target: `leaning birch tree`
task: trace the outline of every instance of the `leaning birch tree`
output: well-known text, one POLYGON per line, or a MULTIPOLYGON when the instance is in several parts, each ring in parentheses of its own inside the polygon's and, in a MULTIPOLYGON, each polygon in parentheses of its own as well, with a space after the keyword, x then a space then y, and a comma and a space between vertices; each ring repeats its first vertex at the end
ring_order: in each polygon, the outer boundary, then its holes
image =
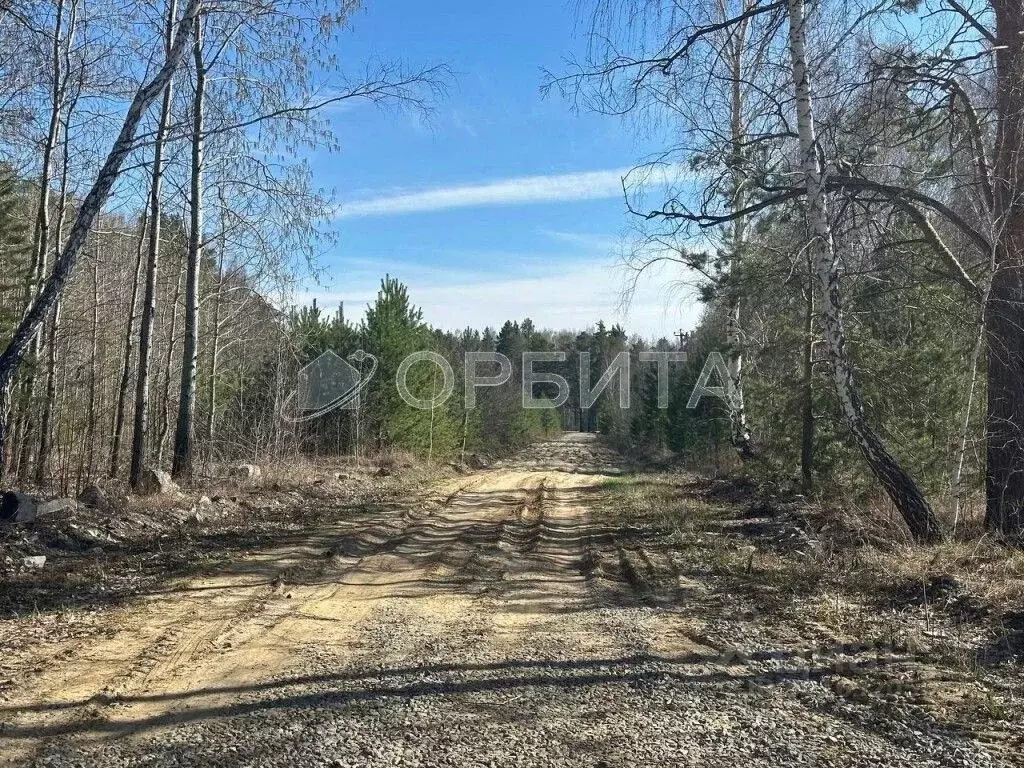
POLYGON ((803 176, 809 237, 807 247, 819 301, 821 322, 828 346, 835 391, 848 426, 872 471, 904 518, 911 532, 919 541, 939 540, 943 536, 931 509, 916 483, 888 451, 868 421, 854 379, 853 368, 846 349, 839 265, 828 215, 825 181, 814 117, 814 102, 807 49, 807 18, 804 0, 788 0, 789 41, 800 163, 803 176))

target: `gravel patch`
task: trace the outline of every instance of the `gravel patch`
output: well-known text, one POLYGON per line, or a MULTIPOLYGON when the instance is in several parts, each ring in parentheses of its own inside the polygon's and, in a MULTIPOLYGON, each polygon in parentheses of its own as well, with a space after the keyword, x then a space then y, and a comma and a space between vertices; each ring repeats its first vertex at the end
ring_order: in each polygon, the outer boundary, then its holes
POLYGON ((637 648, 636 630, 655 620, 672 620, 655 609, 597 609, 546 621, 541 632, 529 632, 512 647, 491 642, 485 621, 460 627, 442 624, 415 628, 410 613, 394 607, 379 614, 361 628, 364 643, 373 647, 363 658, 339 665, 328 653, 309 660, 299 683, 281 679, 271 690, 245 696, 216 713, 181 711, 179 725, 90 747, 54 741, 35 763, 41 766, 397 766, 419 767, 512 766, 756 765, 915 766, 993 766, 998 764, 965 736, 939 726, 909 704, 878 706, 845 701, 814 680, 784 679, 777 659, 726 665, 698 653, 672 659, 612 653, 582 656, 567 652, 559 632, 601 631, 612 646, 637 648))

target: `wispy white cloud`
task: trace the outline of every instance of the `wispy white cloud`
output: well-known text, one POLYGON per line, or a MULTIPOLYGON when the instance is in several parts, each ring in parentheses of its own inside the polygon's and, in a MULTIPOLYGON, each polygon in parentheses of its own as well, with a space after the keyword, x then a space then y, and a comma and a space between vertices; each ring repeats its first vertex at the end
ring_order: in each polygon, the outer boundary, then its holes
POLYGON ((614 169, 579 173, 518 177, 480 184, 458 185, 350 202, 343 205, 339 213, 340 218, 375 216, 434 211, 477 206, 520 204, 609 198, 622 194, 622 179, 630 169, 614 169))
POLYGON ((438 211, 465 207, 532 204, 615 198, 623 195, 623 179, 628 177, 629 184, 642 183, 663 183, 672 179, 679 169, 669 166, 639 175, 629 168, 622 168, 574 173, 516 177, 484 183, 456 185, 375 197, 343 203, 338 212, 338 218, 352 218, 438 211))

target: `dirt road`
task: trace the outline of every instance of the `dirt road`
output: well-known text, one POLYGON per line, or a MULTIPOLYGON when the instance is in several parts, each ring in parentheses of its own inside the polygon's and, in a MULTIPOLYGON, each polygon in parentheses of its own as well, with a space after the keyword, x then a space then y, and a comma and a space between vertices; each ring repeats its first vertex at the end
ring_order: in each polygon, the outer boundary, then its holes
POLYGON ((743 647, 743 618, 708 600, 706 587, 643 550, 643 533, 606 522, 594 504, 609 478, 620 473, 617 459, 587 436, 571 435, 533 448, 504 465, 446 482, 423 498, 408 498, 384 516, 344 520, 311 533, 306 541, 245 558, 218 572, 116 610, 107 636, 65 648, 51 665, 2 707, 1 753, 10 763, 48 765, 611 766, 644 765, 992 765, 994 761, 974 741, 910 710, 895 712, 847 700, 824 687, 792 649, 744 652, 713 643, 696 630, 713 618, 736 631, 736 649, 743 647), (636 590, 636 571, 644 569, 674 579, 671 601, 653 601, 636 590))

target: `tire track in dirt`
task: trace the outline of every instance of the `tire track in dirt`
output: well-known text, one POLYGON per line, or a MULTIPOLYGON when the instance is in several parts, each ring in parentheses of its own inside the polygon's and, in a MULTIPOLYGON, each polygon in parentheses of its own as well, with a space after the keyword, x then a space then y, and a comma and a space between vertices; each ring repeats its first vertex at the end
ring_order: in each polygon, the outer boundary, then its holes
MULTIPOLYGON (((176 713, 222 706, 277 679, 332 668, 357 656, 396 662, 444 642, 455 631, 481 645, 496 644, 514 654, 524 644, 545 644, 551 636, 569 634, 582 654, 624 650, 621 641, 609 644, 607 627, 571 628, 558 617, 595 606, 595 593, 590 589, 591 527, 584 498, 617 469, 590 444, 562 441, 546 444, 496 468, 439 485, 429 498, 409 500, 381 519, 354 529, 343 526, 312 532, 305 545, 255 553, 227 571, 198 579, 122 612, 119 629, 107 640, 92 644, 67 662, 66 672, 46 675, 34 689, 7 709, 21 712, 15 732, 71 735, 78 741, 113 738, 143 730, 151 723, 174 725, 176 713), (334 541, 329 558, 323 551, 323 541, 334 541)), ((22 755, 40 742, 24 737, 13 744, 22 755)))
MULTIPOLYGON (((21 713, 14 724, 24 732, 90 731, 115 732, 178 707, 176 698, 187 698, 190 706, 214 706, 226 698, 220 691, 246 688, 299 667, 304 651, 332 646, 344 651, 354 626, 368 613, 376 599, 402 591, 400 582, 415 579, 439 583, 467 581, 474 550, 487 543, 492 521, 499 519, 506 504, 493 505, 490 496, 501 491, 512 504, 520 499, 520 488, 506 488, 488 472, 479 477, 440 487, 440 496, 405 505, 395 512, 397 518, 354 531, 326 531, 338 542, 329 558, 310 543, 324 541, 325 531, 316 532, 305 546, 254 553, 235 570, 193 580, 110 615, 111 636, 88 644, 66 660, 62 668, 45 671, 25 695, 10 702, 5 710, 21 713), (274 574, 273 578, 252 579, 254 570, 274 574), (288 584, 298 574, 306 584, 288 584)), ((25 739, 4 746, 4 758, 14 761, 27 755, 25 739)))
MULTIPOLYGON (((253 553, 223 572, 171 586, 168 591, 113 610, 105 621, 112 627, 105 638, 89 642, 69 653, 61 666, 43 670, 23 696, 12 700, 3 709, 19 715, 12 724, 8 715, 0 736, 2 760, 14 763, 31 753, 32 740, 3 740, 4 732, 16 728, 23 732, 90 730, 89 723, 103 722, 102 730, 116 730, 119 725, 172 708, 176 696, 210 690, 210 696, 195 696, 205 704, 212 704, 218 689, 243 687, 288 670, 289 643, 298 634, 296 627, 306 619, 317 620, 317 606, 330 604, 336 590, 333 581, 359 569, 366 556, 347 558, 325 557, 321 544, 325 538, 341 542, 359 538, 358 550, 374 552, 391 545, 396 532, 415 519, 405 507, 395 511, 398 522, 384 521, 353 533, 343 527, 312 532, 303 544, 253 553), (287 583, 300 577, 306 584, 287 583)), ((421 504, 425 517, 438 502, 429 499, 421 504)), ((337 611, 322 611, 325 617, 337 611)))
MULTIPOLYGON (((919 730, 906 743, 876 734, 858 712, 831 701, 814 681, 805 680, 797 695, 764 689, 737 654, 722 652, 692 640, 703 618, 681 604, 660 606, 653 598, 680 575, 671 557, 648 546, 652 531, 603 519, 593 500, 607 478, 619 472, 614 461, 591 436, 565 436, 492 469, 438 485, 428 498, 405 499, 377 516, 312 532, 306 546, 255 554, 236 568, 191 583, 126 611, 125 624, 113 637, 82 651, 97 664, 81 681, 55 675, 48 690, 32 691, 25 702, 85 699, 65 714, 29 711, 5 736, 46 765, 304 765, 381 766, 710 764, 920 764, 921 746, 940 758, 931 765, 987 765, 949 758, 962 741, 941 742, 919 730), (106 674, 121 682, 116 700, 88 700, 106 674), (822 740, 832 731, 841 741, 822 740)), ((760 671, 775 669, 769 656, 760 671)))

